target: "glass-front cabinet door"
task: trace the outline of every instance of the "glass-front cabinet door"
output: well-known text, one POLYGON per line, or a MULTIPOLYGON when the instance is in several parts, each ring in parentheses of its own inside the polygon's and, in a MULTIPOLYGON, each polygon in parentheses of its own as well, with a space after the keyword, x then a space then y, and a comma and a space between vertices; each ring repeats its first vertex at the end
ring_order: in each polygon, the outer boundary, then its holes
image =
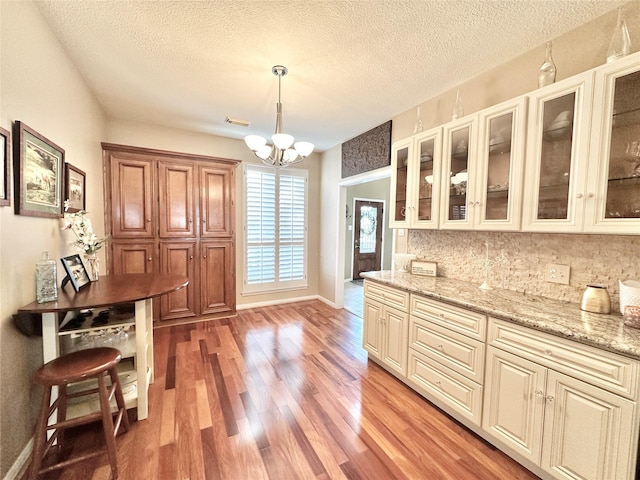
POLYGON ((471 209, 475 216, 475 225, 484 230, 519 230, 521 222, 522 188, 524 165, 526 97, 521 98, 498 105, 480 112, 479 122, 478 167, 476 172, 477 186, 471 209))
POLYGON ((391 190, 390 227, 395 228, 408 228, 410 224, 409 185, 409 168, 410 160, 413 155, 413 137, 396 142, 392 146, 391 154, 392 158, 391 190))
POLYGON ((444 229, 468 229, 473 227, 473 215, 470 211, 471 203, 468 199, 473 198, 473 188, 476 148, 476 141, 477 115, 472 115, 450 123, 444 126, 443 135, 441 186, 442 190, 441 199, 440 226, 444 229))
POLYGON ((582 230, 582 221, 584 209, 588 146, 591 117, 591 104, 593 84, 593 73, 587 73, 540 89, 529 95, 528 140, 522 229, 527 231, 578 232, 582 230))
POLYGON ((412 179, 412 206, 416 205, 412 212, 412 228, 438 228, 438 221, 440 198, 440 172, 441 150, 441 127, 414 136, 414 156, 410 175, 412 179))
POLYGON ((636 53, 607 65, 596 71, 594 102, 594 117, 590 156, 589 171, 594 173, 588 177, 587 198, 585 217, 585 231, 603 233, 640 234, 640 54, 636 53))

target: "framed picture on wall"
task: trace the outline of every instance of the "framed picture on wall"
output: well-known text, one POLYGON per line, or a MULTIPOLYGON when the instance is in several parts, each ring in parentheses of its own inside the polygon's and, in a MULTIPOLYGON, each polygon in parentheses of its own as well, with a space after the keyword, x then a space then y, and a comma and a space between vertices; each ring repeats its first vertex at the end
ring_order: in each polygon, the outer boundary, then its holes
POLYGON ((86 209, 86 202, 85 198, 86 190, 86 179, 85 172, 66 162, 65 167, 65 199, 69 201, 67 212, 74 213, 86 209))
POLYGON ((69 282, 72 284, 73 289, 77 292, 83 287, 90 283, 90 279, 79 254, 75 254, 70 256, 62 258, 61 259, 66 275, 62 282, 62 288, 69 282))
POLYGON ((10 132, 0 127, 0 206, 6 206, 10 205, 10 132))
POLYGON ((63 211, 63 172, 65 151, 60 147, 20 121, 15 121, 14 126, 13 138, 14 170, 15 214, 44 217, 62 217, 63 211))

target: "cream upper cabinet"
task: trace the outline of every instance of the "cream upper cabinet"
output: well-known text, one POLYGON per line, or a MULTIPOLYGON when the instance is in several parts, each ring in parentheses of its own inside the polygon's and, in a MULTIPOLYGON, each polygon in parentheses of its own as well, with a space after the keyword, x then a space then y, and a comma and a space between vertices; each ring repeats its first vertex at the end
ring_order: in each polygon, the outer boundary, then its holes
POLYGON ((640 52, 606 65, 596 70, 594 93, 594 111, 591 140, 584 230, 596 233, 640 234, 640 52))
POLYGON ((438 228, 440 189, 441 131, 439 127, 401 141, 394 144, 392 151, 393 165, 392 172, 392 203, 395 208, 391 213, 390 226, 396 228, 438 228))
POLYGON ((391 156, 391 163, 392 167, 390 200, 391 204, 389 225, 393 228, 408 228, 410 225, 409 210, 409 183, 408 179, 409 171, 409 162, 413 155, 413 139, 412 137, 396 142, 392 145, 391 156))
POLYGON ((582 221, 585 207, 588 145, 590 132, 593 85, 593 72, 588 72, 537 90, 529 95, 528 133, 525 178, 525 185, 522 230, 529 231, 560 232, 582 232, 582 221))
POLYGON ((473 216, 474 225, 484 230, 518 231, 521 225, 522 189, 525 154, 525 129, 527 100, 525 96, 481 111, 479 115, 478 156, 477 167, 473 173, 476 186, 470 202, 470 215, 473 216))
POLYGON ((470 199, 475 198, 474 183, 474 178, 477 161, 476 151, 477 147, 476 142, 478 115, 470 115, 446 124, 443 128, 443 138, 441 184, 442 193, 440 215, 440 227, 444 229, 471 229, 473 225, 473 216, 470 211, 470 199))

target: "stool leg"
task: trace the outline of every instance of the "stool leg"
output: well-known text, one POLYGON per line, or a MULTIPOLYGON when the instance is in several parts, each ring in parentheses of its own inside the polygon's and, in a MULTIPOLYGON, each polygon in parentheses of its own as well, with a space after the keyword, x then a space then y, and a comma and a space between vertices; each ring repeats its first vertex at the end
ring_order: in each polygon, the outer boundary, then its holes
POLYGON ((118 406, 118 409, 122 411, 122 423, 124 423, 124 427, 125 431, 129 431, 129 421, 126 408, 123 394, 120 381, 117 372, 116 368, 109 369, 109 374, 111 379, 112 385, 115 385, 115 392, 116 402, 118 406))
MULTIPOLYGON (((65 420, 66 420, 67 398, 67 385, 58 385, 58 397, 57 420, 57 424, 65 420)), ((57 443, 59 448, 62 448, 64 439, 64 428, 58 428, 57 431, 57 443)))
POLYGON ((51 393, 51 387, 47 386, 45 389, 41 405, 40 413, 36 425, 34 436, 34 444, 32 454, 32 460, 28 475, 29 480, 35 480, 37 477, 42 464, 44 449, 47 439, 47 427, 50 407, 51 393))
POLYGON ((113 418, 112 416, 105 379, 105 375, 100 375, 98 378, 100 402, 101 406, 102 421, 107 449, 112 472, 113 479, 117 479, 118 475, 117 468, 117 457, 115 441, 113 418))

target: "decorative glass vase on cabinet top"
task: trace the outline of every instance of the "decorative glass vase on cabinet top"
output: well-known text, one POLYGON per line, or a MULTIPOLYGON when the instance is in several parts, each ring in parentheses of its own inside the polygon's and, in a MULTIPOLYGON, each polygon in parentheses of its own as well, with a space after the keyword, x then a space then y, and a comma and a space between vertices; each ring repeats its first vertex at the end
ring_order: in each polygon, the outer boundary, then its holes
POLYGON ((547 41, 546 45, 546 49, 545 60, 541 66, 540 71, 538 77, 538 86, 543 87, 551 84, 555 82, 556 72, 556 67, 553 60, 552 55, 552 43, 547 41))

